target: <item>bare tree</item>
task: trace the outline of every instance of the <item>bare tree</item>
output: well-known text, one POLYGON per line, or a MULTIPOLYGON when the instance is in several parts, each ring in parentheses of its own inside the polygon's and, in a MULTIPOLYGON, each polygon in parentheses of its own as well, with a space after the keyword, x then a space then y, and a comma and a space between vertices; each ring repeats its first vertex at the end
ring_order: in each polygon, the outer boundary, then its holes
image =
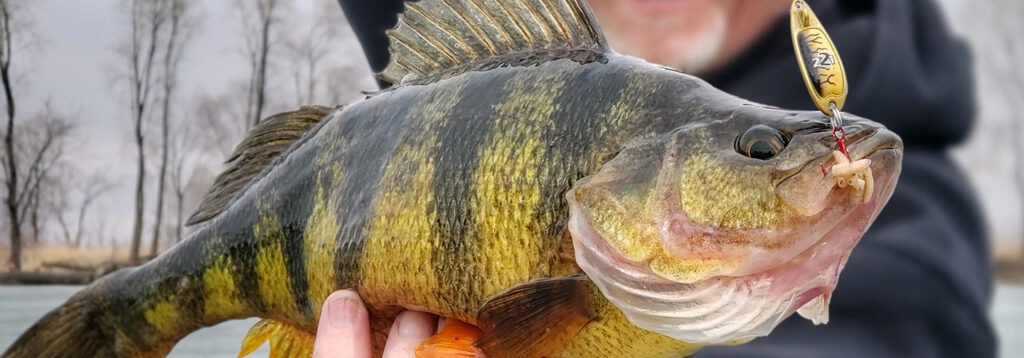
POLYGON ((310 22, 304 17, 292 17, 304 19, 291 27, 305 27, 304 29, 291 31, 292 35, 285 44, 292 73, 292 78, 295 89, 296 101, 295 106, 313 104, 318 82, 318 78, 322 77, 320 65, 340 39, 341 29, 347 26, 347 22, 335 3, 331 2, 323 2, 324 8, 314 10, 315 21, 310 22))
POLYGON ((188 193, 190 180, 195 171, 197 151, 192 150, 197 138, 193 135, 193 128, 186 123, 180 123, 176 128, 175 139, 172 144, 169 177, 175 200, 175 222, 173 226, 173 231, 176 243, 182 240, 185 221, 185 208, 186 194, 188 193))
POLYGON ((243 26, 243 35, 250 63, 250 77, 248 91, 246 117, 247 123, 246 130, 258 124, 262 117, 265 104, 267 81, 268 60, 273 42, 271 38, 273 28, 278 22, 277 12, 282 8, 277 0, 236 0, 236 4, 242 16, 243 26))
POLYGON ((12 140, 13 156, 5 150, 1 151, 6 158, 11 157, 19 170, 13 178, 5 165, 4 173, 5 183, 16 182, 14 215, 8 216, 8 225, 17 226, 19 231, 27 221, 30 225, 33 241, 38 244, 42 229, 41 223, 48 219, 47 213, 42 212, 45 207, 45 201, 51 201, 62 194, 60 188, 61 184, 55 174, 65 162, 66 144, 72 129, 71 121, 54 113, 48 104, 44 111, 28 121, 16 124, 17 137, 12 140))
MULTIPOLYGON (((114 235, 109 234, 109 225, 107 211, 105 208, 99 208, 95 217, 94 235, 91 241, 95 242, 98 246, 106 246, 110 248, 112 257, 116 256, 117 247, 117 243, 114 235)), ((83 240, 83 246, 85 240, 83 240)))
POLYGON ((11 269, 16 271, 21 269, 21 249, 22 241, 20 223, 18 180, 19 175, 14 145, 16 108, 10 70, 14 37, 11 31, 12 11, 16 9, 6 0, 0 0, 0 77, 3 85, 6 102, 7 125, 4 140, 5 158, 4 168, 6 189, 7 187, 6 205, 9 216, 9 231, 11 243, 10 260, 11 269))
MULTIPOLYGON (((21 190, 20 197, 20 220, 28 218, 32 233, 33 243, 39 243, 41 229, 40 224, 45 218, 46 214, 40 212, 44 207, 44 200, 54 200, 53 197, 63 195, 62 184, 59 179, 54 173, 58 171, 66 156, 66 144, 72 130, 72 125, 69 120, 55 113, 47 102, 43 112, 33 120, 27 122, 28 126, 21 131, 15 142, 16 157, 20 157, 19 161, 28 165, 21 179, 24 186, 21 190)), ((23 220, 19 225, 24 224, 23 220)))
POLYGON ((238 122, 238 116, 244 114, 244 103, 239 103, 239 97, 234 95, 245 89, 245 84, 237 84, 221 94, 206 94, 196 99, 192 119, 203 124, 205 130, 192 134, 200 137, 200 142, 195 144, 208 152, 215 153, 212 159, 220 163, 227 159, 233 151, 235 146, 244 136, 250 123, 248 121, 238 122))
POLYGON ((20 123, 16 120, 17 108, 14 95, 15 91, 11 66, 15 44, 31 42, 32 24, 24 6, 25 2, 0 0, 0 79, 3 85, 8 125, 4 129, 4 145, 2 149, 4 182, 6 189, 7 220, 11 243, 10 269, 21 270, 21 252, 24 241, 22 228, 26 220, 30 220, 34 241, 39 242, 42 218, 41 209, 45 194, 50 192, 54 172, 64 155, 64 145, 72 128, 70 121, 54 113, 48 102, 43 112, 27 122, 20 123))
POLYGON ((195 29, 195 22, 187 18, 193 5, 191 0, 168 0, 169 27, 165 42, 163 66, 163 88, 161 123, 162 140, 157 192, 156 196, 157 200, 151 247, 150 256, 156 256, 159 246, 160 236, 162 229, 165 192, 169 157, 170 135, 169 125, 171 104, 177 81, 177 77, 183 51, 193 33, 185 29, 195 29))
MULTIPOLYGON (((114 186, 101 174, 97 173, 89 176, 84 180, 66 180, 65 183, 70 183, 78 198, 77 206, 73 207, 75 218, 73 222, 67 212, 72 209, 68 195, 60 195, 53 204, 56 219, 61 229, 65 244, 71 246, 78 247, 82 246, 86 222, 86 217, 91 204, 114 186)), ((73 173, 76 177, 83 175, 80 173, 73 173)))
POLYGON ((288 19, 305 19, 292 27, 307 30, 294 30, 290 32, 301 36, 290 39, 288 47, 298 104, 345 104, 363 97, 362 91, 376 89, 377 85, 365 60, 360 57, 361 49, 354 34, 348 26, 347 18, 334 1, 321 1, 322 8, 314 9, 314 14, 306 16, 289 16, 288 19), (304 20, 311 17, 317 18, 315 22, 304 20))
POLYGON ((133 130, 138 160, 135 196, 135 208, 130 250, 130 261, 138 262, 142 233, 144 203, 145 195, 144 191, 145 179, 144 123, 150 101, 149 96, 154 84, 154 66, 161 30, 168 18, 167 0, 132 0, 131 13, 131 35, 127 59, 131 70, 129 78, 130 82, 131 108, 133 130))
POLYGON ((23 217, 28 217, 31 230, 31 234, 30 236, 32 245, 38 245, 40 242, 40 211, 42 199, 42 194, 40 190, 33 190, 27 197, 27 203, 25 212, 23 217))

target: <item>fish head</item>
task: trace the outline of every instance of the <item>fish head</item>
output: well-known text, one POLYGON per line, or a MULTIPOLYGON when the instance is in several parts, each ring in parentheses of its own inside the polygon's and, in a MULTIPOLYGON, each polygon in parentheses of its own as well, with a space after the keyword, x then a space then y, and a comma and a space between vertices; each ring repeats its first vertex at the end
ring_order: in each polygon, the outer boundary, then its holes
POLYGON ((850 166, 846 159, 832 155, 837 143, 824 116, 819 113, 786 111, 753 105, 703 121, 695 121, 665 133, 634 140, 592 175, 581 180, 566 194, 570 205, 569 229, 572 235, 577 263, 612 302, 637 326, 689 342, 711 344, 740 342, 767 334, 794 311, 817 323, 827 322, 827 303, 851 250, 892 194, 901 167, 902 143, 897 135, 874 122, 850 115, 845 125, 850 161, 860 164, 861 186, 841 185, 848 173, 839 174, 842 165, 850 166))

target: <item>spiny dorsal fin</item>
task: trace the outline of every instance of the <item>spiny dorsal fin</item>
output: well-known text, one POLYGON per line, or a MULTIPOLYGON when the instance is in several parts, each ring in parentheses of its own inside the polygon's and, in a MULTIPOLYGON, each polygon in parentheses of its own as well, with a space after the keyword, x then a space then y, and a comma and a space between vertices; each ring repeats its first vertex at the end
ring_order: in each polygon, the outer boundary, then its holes
POLYGON ((235 196, 269 165, 329 113, 330 108, 319 106, 304 106, 295 111, 277 114, 262 121, 250 131, 246 138, 238 145, 227 162, 228 168, 217 177, 209 192, 205 195, 197 210, 187 221, 185 225, 193 225, 210 219, 220 214, 233 200, 235 196))
POLYGON ((582 0, 422 0, 417 2, 406 2, 405 12, 399 17, 398 25, 387 32, 390 43, 390 63, 378 76, 383 80, 397 85, 408 78, 420 79, 440 74, 453 75, 477 68, 471 64, 478 64, 507 55, 535 51, 555 51, 551 59, 577 56, 579 51, 600 54, 606 51, 605 41, 589 8, 582 0))

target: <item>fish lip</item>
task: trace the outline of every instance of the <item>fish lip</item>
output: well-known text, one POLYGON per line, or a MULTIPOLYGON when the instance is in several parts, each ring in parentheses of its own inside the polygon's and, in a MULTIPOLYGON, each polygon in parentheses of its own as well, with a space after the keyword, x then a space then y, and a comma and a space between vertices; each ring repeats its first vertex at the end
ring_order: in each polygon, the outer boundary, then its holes
MULTIPOLYGON (((850 161, 860 160, 873 155, 879 151, 890 149, 902 150, 903 146, 902 140, 894 133, 883 127, 873 127, 868 129, 862 130, 851 134, 846 138, 849 157, 850 161)), ((831 164, 835 164, 835 160, 831 156, 831 152, 823 156, 831 160, 831 164)))
MULTIPOLYGON (((878 151, 890 149, 894 149, 902 151, 903 147, 902 140, 892 132, 884 128, 870 128, 850 134, 847 138, 848 153, 851 161, 854 161, 868 157, 878 151)), ((799 166, 788 170, 777 180, 776 185, 780 184, 805 171, 819 165, 826 167, 837 164, 830 151, 829 152, 809 159, 799 166)), ((825 138, 832 138, 832 134, 828 134, 825 138)))

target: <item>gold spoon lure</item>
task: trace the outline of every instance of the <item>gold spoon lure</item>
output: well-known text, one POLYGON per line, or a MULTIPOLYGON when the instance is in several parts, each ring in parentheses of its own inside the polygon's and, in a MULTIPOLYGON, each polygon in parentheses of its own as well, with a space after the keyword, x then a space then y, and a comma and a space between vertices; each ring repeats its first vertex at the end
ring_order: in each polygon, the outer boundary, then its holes
MULTIPOLYGON (((822 25, 805 1, 801 0, 794 0, 791 6, 790 17, 792 38, 797 59, 806 86, 816 107, 831 119, 832 133, 836 140, 838 149, 833 151, 834 164, 831 173, 840 188, 851 187, 851 198, 858 203, 866 203, 873 198, 873 177, 870 160, 865 158, 852 161, 846 148, 841 110, 847 96, 847 87, 845 71, 835 46, 822 25)), ((823 175, 827 175, 823 166, 823 175)))
POLYGON ((831 118, 831 123, 833 130, 842 132, 842 119, 840 111, 845 101, 847 93, 847 87, 845 71, 835 46, 822 25, 807 3, 802 0, 794 0, 791 6, 790 13, 791 32, 794 48, 802 76, 812 100, 818 109, 831 118))

